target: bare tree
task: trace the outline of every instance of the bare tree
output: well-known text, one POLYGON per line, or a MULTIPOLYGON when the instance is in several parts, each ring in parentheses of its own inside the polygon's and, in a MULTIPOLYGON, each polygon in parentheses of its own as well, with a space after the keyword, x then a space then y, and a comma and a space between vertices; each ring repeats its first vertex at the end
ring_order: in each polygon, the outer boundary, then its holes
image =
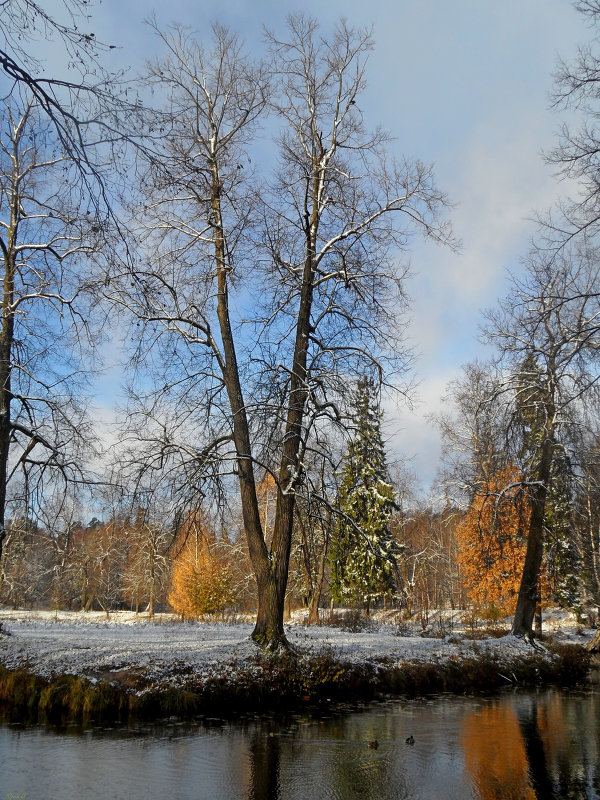
POLYGON ((329 426, 346 424, 349 377, 369 372, 381 377, 387 364, 402 372, 408 356, 401 343, 404 267, 396 260, 416 230, 439 241, 450 241, 450 231, 438 220, 446 199, 435 187, 431 169, 418 162, 389 160, 384 149, 390 138, 381 130, 367 131, 359 106, 367 55, 372 46, 370 33, 339 24, 330 38, 320 38, 316 21, 300 15, 289 18, 287 39, 269 34, 271 86, 265 68, 249 63, 236 37, 218 25, 213 28, 212 51, 205 51, 180 27, 159 34, 169 53, 166 59, 152 65, 147 79, 165 92, 175 131, 165 140, 160 172, 154 164, 144 182, 146 197, 141 232, 149 257, 143 258, 134 277, 114 275, 110 286, 113 299, 136 315, 142 330, 137 359, 161 368, 162 378, 154 391, 132 395, 131 420, 144 447, 144 470, 160 470, 182 493, 202 494, 209 480, 233 471, 239 486, 244 526, 258 588, 258 614, 253 638, 268 647, 285 643, 283 616, 297 495, 303 490, 310 453, 321 449, 329 426), (256 120, 269 109, 283 127, 278 142, 279 170, 269 183, 266 169, 254 179, 251 163, 262 152, 249 144, 256 120), (277 487, 272 542, 266 539, 256 487, 256 469, 272 473, 277 487))
MULTIPOLYGON (((43 57, 40 56, 40 42, 55 42, 65 55, 65 67, 68 63, 73 68, 82 67, 87 57, 95 62, 100 52, 112 48, 97 41, 95 34, 87 29, 90 23, 90 0, 63 0, 62 8, 52 7, 51 11, 35 0, 5 0, 0 9, 0 67, 13 82, 24 84, 29 93, 35 96, 38 102, 45 100, 44 87, 49 87, 50 91, 54 90, 53 82, 59 82, 45 74, 43 57)), ((52 104, 50 97, 46 102, 52 104)))
POLYGON ((142 125, 141 101, 122 71, 109 73, 103 65, 103 56, 116 45, 102 43, 92 30, 92 0, 63 0, 59 5, 37 0, 5 0, 0 5, 0 78, 0 91, 5 101, 15 95, 31 97, 65 155, 77 169, 80 182, 85 186, 88 202, 100 217, 110 221, 115 228, 121 229, 121 219, 116 210, 115 192, 121 192, 122 176, 132 166, 124 164, 129 145, 135 149, 143 146, 147 155, 151 151, 152 131, 142 125))
POLYGON ((131 597, 137 613, 140 602, 144 602, 149 617, 153 618, 157 601, 163 599, 168 567, 167 553, 173 540, 173 533, 164 523, 163 516, 145 509, 138 509, 133 522, 125 521, 123 532, 127 547, 127 557, 123 585, 124 592, 131 597))
POLYGON ((49 587, 52 565, 50 546, 47 534, 30 516, 15 511, 6 526, 6 540, 9 545, 3 552, 1 565, 0 590, 3 602, 9 603, 15 608, 42 601, 49 587))
POLYGON ((124 576, 126 568, 127 554, 127 539, 125 533, 126 520, 114 515, 108 522, 101 524, 91 532, 92 545, 91 552, 92 556, 91 569, 93 580, 92 590, 88 599, 89 608, 95 601, 109 618, 110 610, 115 610, 123 600, 124 592, 124 576))
POLYGON ((442 438, 442 456, 443 462, 442 483, 445 491, 459 507, 466 507, 477 490, 489 483, 491 477, 507 464, 506 434, 510 427, 510 415, 501 395, 502 381, 493 363, 474 362, 465 365, 461 376, 449 384, 444 401, 444 412, 434 417, 442 438))
POLYGON ((79 182, 73 179, 73 162, 65 157, 50 128, 40 116, 39 108, 32 98, 18 104, 16 96, 0 115, 0 266, 2 273, 0 324, 0 553, 4 531, 6 507, 13 485, 15 497, 22 495, 28 508, 41 507, 40 496, 45 486, 58 480, 64 484, 83 482, 82 459, 92 451, 93 436, 86 414, 82 360, 89 357, 89 336, 94 316, 90 313, 85 291, 86 260, 98 247, 102 235, 94 214, 90 213, 79 182))
POLYGON ((535 250, 530 258, 525 279, 513 281, 513 288, 497 312, 490 313, 487 335, 498 349, 500 369, 502 373, 501 391, 512 407, 511 424, 507 441, 512 458, 520 467, 528 493, 531 511, 525 560, 512 630, 515 635, 531 637, 538 590, 538 582, 546 538, 546 510, 556 465, 564 469, 572 462, 568 453, 574 439, 570 432, 584 423, 584 407, 596 394, 599 337, 598 320, 600 312, 597 291, 599 272, 597 252, 591 249, 578 248, 557 256, 535 250))
POLYGON ((546 235, 554 247, 561 247, 576 237, 583 235, 589 240, 598 233, 600 218, 600 193, 599 166, 600 140, 596 123, 600 107, 600 2, 596 0, 577 0, 572 4, 586 19, 592 32, 591 41, 578 47, 576 56, 571 61, 559 60, 555 76, 555 88, 552 105, 557 109, 571 112, 560 128, 557 145, 545 155, 548 162, 557 167, 561 176, 574 180, 576 188, 574 196, 564 198, 557 211, 542 218, 546 235))

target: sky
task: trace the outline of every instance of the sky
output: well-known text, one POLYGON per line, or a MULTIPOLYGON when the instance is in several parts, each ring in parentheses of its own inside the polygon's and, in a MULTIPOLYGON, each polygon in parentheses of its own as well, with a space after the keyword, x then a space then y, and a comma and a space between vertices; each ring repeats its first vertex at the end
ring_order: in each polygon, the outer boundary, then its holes
MULTIPOLYGON (((174 21, 189 25, 202 41, 214 19, 241 33, 252 52, 261 48, 263 23, 277 31, 283 28, 287 14, 301 9, 319 18, 325 35, 342 15, 354 26, 373 26, 376 46, 367 69, 368 86, 361 107, 370 126, 380 123, 394 135, 393 152, 435 164, 436 180, 455 205, 449 216, 462 243, 459 253, 417 241, 409 256, 413 276, 406 288, 412 300, 407 334, 416 354, 414 377, 419 384, 410 409, 404 404, 385 402, 386 432, 390 460, 407 459, 422 488, 427 490, 439 466, 439 436, 427 415, 439 411, 447 382, 458 376, 462 365, 485 352, 477 339, 482 311, 506 292, 508 271, 517 272, 534 232, 533 213, 547 209, 567 191, 544 162, 542 154, 554 146, 562 116, 550 108, 550 96, 558 55, 569 60, 591 36, 583 19, 566 0, 370 0, 304 0, 300 5, 289 0, 170 0, 153 8, 160 27, 174 21)), ((117 46, 110 54, 115 66, 130 66, 134 72, 157 52, 157 39, 142 22, 154 11, 149 0, 104 0, 93 8, 93 30, 98 38, 117 46)))

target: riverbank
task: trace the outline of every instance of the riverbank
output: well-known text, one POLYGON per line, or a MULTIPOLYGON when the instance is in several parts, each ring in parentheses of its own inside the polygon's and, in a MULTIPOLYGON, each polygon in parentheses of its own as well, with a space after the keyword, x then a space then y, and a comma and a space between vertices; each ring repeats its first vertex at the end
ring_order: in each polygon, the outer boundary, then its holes
POLYGON ((243 712, 288 710, 371 699, 391 694, 418 695, 440 692, 488 692, 511 686, 528 687, 551 683, 572 684, 585 679, 590 661, 584 646, 592 632, 580 633, 563 625, 561 636, 537 649, 514 637, 469 638, 468 632, 455 630, 442 636, 417 636, 405 627, 376 623, 368 630, 351 631, 323 626, 307 628, 295 623, 285 630, 294 653, 263 654, 249 638, 252 624, 180 623, 167 616, 151 621, 132 615, 114 615, 109 619, 87 615, 0 611, 0 623, 8 635, 0 635, 0 711, 9 719, 48 722, 124 721, 131 717, 150 719, 169 717, 190 718, 200 715, 233 716, 243 712))

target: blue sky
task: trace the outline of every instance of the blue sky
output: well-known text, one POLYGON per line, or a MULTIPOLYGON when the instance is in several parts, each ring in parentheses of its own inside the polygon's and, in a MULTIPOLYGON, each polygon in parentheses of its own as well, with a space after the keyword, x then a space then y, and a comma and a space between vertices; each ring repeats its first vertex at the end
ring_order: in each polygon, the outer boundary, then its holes
MULTIPOLYGON (((401 0, 306 0, 301 4, 271 0, 171 0, 154 8, 160 26, 172 21, 188 23, 201 37, 215 18, 243 34, 250 49, 260 48, 263 23, 281 30, 287 13, 300 9, 320 18, 325 32, 342 15, 355 25, 373 25, 376 46, 367 71, 368 89, 362 105, 366 121, 380 123, 395 135, 394 151, 435 163, 438 182, 456 204, 452 214, 455 230, 464 244, 458 254, 417 242, 410 259, 414 276, 407 288, 413 299, 409 337, 419 356, 414 367, 420 384, 413 410, 386 405, 390 457, 409 457, 423 487, 429 484, 438 466, 438 436, 425 415, 439 408, 445 384, 459 373, 461 365, 483 352, 477 340, 480 311, 505 292, 506 270, 517 271, 535 227, 529 221, 534 211, 547 209, 568 188, 559 184, 543 161, 541 152, 552 147, 562 118, 548 107, 557 56, 573 57, 577 44, 589 40, 590 32, 567 0, 401 0)), ((105 0, 95 8, 93 29, 98 37, 119 46, 111 54, 117 65, 130 65, 134 71, 156 52, 157 42, 141 21, 154 10, 147 0, 105 0)))

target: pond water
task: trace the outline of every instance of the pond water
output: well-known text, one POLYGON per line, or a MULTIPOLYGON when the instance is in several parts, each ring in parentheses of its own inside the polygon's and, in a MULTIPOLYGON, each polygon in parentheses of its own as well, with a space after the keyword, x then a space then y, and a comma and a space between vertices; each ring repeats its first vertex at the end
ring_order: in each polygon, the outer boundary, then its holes
POLYGON ((194 726, 173 722, 133 729, 50 730, 42 727, 20 728, 11 724, 0 727, 0 800, 131 800, 159 798, 163 800, 392 800, 470 799, 493 800, 600 798, 600 690, 570 691, 547 690, 539 693, 516 693, 493 698, 438 697, 419 700, 396 700, 317 718, 302 717, 248 719, 232 723, 210 722, 194 726))

